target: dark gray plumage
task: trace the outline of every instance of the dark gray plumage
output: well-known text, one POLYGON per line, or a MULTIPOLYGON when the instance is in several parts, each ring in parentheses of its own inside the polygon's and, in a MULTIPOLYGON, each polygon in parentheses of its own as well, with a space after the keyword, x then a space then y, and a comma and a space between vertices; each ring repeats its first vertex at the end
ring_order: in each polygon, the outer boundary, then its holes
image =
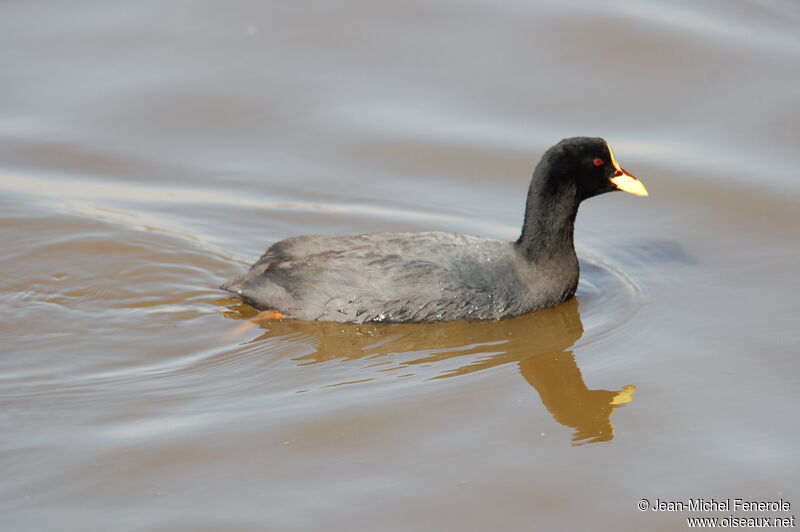
POLYGON ((574 295, 578 282, 579 270, 573 242, 574 222, 580 201, 607 191, 623 189, 642 195, 647 193, 631 189, 630 179, 644 191, 637 180, 619 168, 606 142, 599 138, 577 137, 563 140, 547 151, 535 169, 529 190, 522 234, 515 243, 467 235, 439 232, 409 233, 376 233, 353 236, 302 236, 285 239, 271 246, 244 276, 224 284, 222 288, 237 294, 257 308, 276 310, 286 317, 307 320, 350 322, 384 321, 391 322, 449 320, 462 318, 493 319, 516 315, 559 304, 574 295))

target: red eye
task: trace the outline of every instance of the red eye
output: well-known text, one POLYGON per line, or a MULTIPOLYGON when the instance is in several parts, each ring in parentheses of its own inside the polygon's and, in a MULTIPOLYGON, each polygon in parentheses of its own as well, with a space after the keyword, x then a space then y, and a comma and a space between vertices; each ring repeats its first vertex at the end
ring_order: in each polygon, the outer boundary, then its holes
POLYGON ((593 161, 594 165, 600 167, 598 166, 602 166, 604 163, 603 159, 599 158, 595 158, 593 161))

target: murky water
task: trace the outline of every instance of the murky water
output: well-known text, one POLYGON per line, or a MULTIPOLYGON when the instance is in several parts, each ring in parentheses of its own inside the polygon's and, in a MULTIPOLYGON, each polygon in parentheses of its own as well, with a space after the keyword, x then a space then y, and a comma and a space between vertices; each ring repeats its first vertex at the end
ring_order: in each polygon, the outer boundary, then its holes
POLYGON ((792 1, 490 3, 437 2, 256 3, 8 3, 0 7, 0 262, 2 269, 0 336, 0 530, 628 530, 685 528, 685 514, 638 511, 639 499, 737 498, 788 501, 800 509, 797 408, 800 391, 798 312, 800 7, 792 1), (583 204, 576 229, 583 274, 577 298, 557 308, 497 322, 377 325, 275 322, 231 336, 254 310, 215 288, 247 267, 270 243, 293 234, 442 229, 511 239, 518 235, 530 172, 543 151, 564 136, 599 135, 611 141, 622 164, 645 182, 652 196, 606 195, 583 204))

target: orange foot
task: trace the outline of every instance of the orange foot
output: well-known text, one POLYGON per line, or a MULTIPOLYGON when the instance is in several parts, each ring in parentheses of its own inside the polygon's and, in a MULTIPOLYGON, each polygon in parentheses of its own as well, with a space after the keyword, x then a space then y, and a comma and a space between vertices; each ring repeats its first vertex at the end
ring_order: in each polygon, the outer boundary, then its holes
POLYGON ((252 318, 243 323, 226 335, 226 340, 231 340, 237 337, 264 321, 275 320, 281 320, 286 317, 280 312, 276 310, 265 310, 257 314, 252 318))
POLYGON ((249 320, 250 322, 257 323, 268 320, 280 320, 286 317, 280 312, 276 310, 266 310, 259 313, 254 317, 249 320))

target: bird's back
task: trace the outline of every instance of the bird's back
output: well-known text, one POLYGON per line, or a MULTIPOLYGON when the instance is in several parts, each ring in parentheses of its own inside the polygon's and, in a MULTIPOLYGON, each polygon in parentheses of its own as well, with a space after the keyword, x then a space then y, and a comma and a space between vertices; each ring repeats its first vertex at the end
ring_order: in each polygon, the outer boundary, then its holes
POLYGON ((467 318, 490 319, 532 311, 530 288, 525 282, 526 273, 518 270, 525 267, 512 243, 466 235, 437 232, 420 233, 376 233, 352 236, 327 236, 315 235, 290 238, 273 244, 244 277, 226 284, 223 288, 239 294, 256 307, 275 309, 290 317, 309 320, 360 322, 371 321, 422 321, 467 318))

